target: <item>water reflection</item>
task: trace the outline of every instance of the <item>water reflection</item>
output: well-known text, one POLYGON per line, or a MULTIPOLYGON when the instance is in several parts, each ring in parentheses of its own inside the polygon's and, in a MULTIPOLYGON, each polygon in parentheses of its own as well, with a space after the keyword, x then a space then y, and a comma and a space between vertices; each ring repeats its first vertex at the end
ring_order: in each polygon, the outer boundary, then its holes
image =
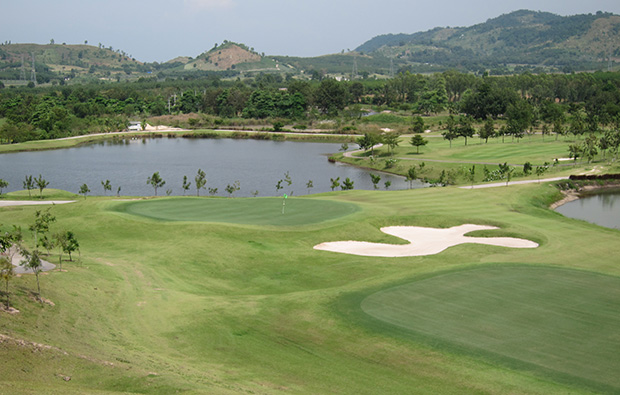
MULTIPOLYGON (((206 195, 209 188, 217 188, 220 196, 226 196, 225 188, 238 180, 241 188, 234 196, 252 196, 258 191, 257 196, 298 195, 331 191, 330 179, 339 177, 341 182, 348 178, 354 181, 354 189, 374 189, 368 171, 351 166, 327 161, 328 155, 339 151, 341 144, 224 139, 146 138, 106 140, 80 147, 58 150, 4 154, 0 155, 0 177, 10 182, 8 191, 22 190, 24 177, 28 175, 41 175, 50 182, 50 187, 77 192, 82 184, 87 184, 94 195, 112 194, 102 188, 101 181, 110 180, 113 193, 120 186, 124 195, 149 196, 155 192, 145 181, 157 170, 166 183, 158 192, 162 196, 167 190, 173 195, 196 194, 194 178, 199 168, 206 172, 207 189, 201 190, 200 195, 206 195), (284 180, 287 170, 292 180, 291 184, 282 183, 286 188, 276 189, 277 181, 284 180), (183 175, 193 184, 187 192, 182 189, 183 175), (312 180, 312 188, 306 187, 312 180)), ((406 189, 409 185, 402 177, 381 173, 380 186, 383 190, 386 181, 391 182, 390 189, 406 189)), ((424 183, 416 182, 414 188, 424 187, 424 183)))
POLYGON ((620 229, 620 210, 614 209, 620 202, 620 189, 601 191, 601 193, 585 196, 577 200, 565 204, 557 208, 556 211, 568 217, 584 220, 593 223, 610 228, 620 229))

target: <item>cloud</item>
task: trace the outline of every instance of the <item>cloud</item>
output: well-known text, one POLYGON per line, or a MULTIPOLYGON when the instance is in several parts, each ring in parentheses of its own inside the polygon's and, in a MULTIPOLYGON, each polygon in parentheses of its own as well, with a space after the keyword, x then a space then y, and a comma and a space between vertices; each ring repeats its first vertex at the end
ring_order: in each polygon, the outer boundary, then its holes
POLYGON ((229 8, 235 5, 233 0, 184 0, 185 6, 193 10, 216 9, 229 8))

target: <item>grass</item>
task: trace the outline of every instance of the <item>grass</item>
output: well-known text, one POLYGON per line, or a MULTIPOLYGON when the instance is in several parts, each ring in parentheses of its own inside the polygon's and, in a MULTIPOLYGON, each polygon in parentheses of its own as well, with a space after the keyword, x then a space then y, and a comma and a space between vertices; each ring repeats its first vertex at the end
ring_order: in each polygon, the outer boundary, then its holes
MULTIPOLYGON (((221 202, 227 208, 277 203, 279 199, 225 199, 161 198, 130 204, 100 197, 80 198, 73 204, 51 206, 57 220, 49 231, 73 230, 80 243, 81 261, 63 262, 64 272, 53 271, 41 276, 42 295, 56 305, 38 304, 31 295, 36 286, 34 276, 25 275, 10 281, 11 301, 21 313, 11 316, 0 311, 0 332, 11 339, 0 341, 0 385, 10 393, 54 392, 217 393, 261 392, 342 393, 403 393, 412 391, 442 393, 585 393, 602 389, 586 378, 567 381, 533 358, 533 352, 494 358, 474 345, 463 348, 445 346, 451 339, 434 342, 397 335, 391 327, 364 313, 359 306, 367 296, 402 283, 432 284, 438 273, 476 273, 475 269, 532 266, 561 271, 582 270, 586 279, 599 274, 609 277, 611 285, 620 274, 618 232, 564 217, 545 208, 560 195, 551 184, 532 184, 482 190, 439 188, 397 191, 351 191, 323 194, 301 199, 305 207, 320 202, 312 215, 329 220, 300 225, 313 219, 308 212, 288 226, 261 226, 254 219, 232 223, 231 218, 244 218, 242 211, 213 222, 154 219, 129 213, 129 207, 157 216, 159 203, 170 219, 179 219, 184 207, 221 202), (446 227, 467 223, 500 226, 502 236, 523 237, 541 244, 537 249, 514 249, 481 245, 459 245, 433 256, 401 258, 370 258, 312 250, 317 243, 336 240, 395 241, 378 228, 390 225, 446 227), (358 208, 354 213, 335 218, 322 212, 325 208, 347 213, 348 207, 358 208), (68 384, 61 376, 71 376, 68 384)), ((38 207, 0 207, 0 231, 17 224, 24 229, 26 244, 33 244, 28 230, 38 207)), ((618 363, 615 355, 605 360, 599 352, 590 369, 605 372, 618 363)), ((595 300, 586 294, 596 283, 584 286, 574 285, 571 297, 595 300)), ((582 352, 571 354, 569 349, 559 352, 568 367, 582 352)), ((525 335, 538 340, 545 330, 522 321, 533 329, 525 335)), ((470 284, 490 287, 487 279, 469 276, 470 284)), ((616 382, 607 382, 614 392, 620 389, 616 382)))
POLYGON ((364 312, 380 320, 410 331, 413 338, 422 338, 434 344, 441 343, 452 349, 461 348, 470 352, 486 354, 489 358, 509 365, 517 362, 543 374, 549 374, 572 381, 595 385, 608 391, 620 387, 620 380, 615 373, 620 360, 620 344, 617 340, 617 329, 620 324, 620 278, 590 272, 533 266, 502 266, 481 267, 476 269, 452 271, 377 292, 363 300, 362 307, 364 312))
POLYGON ((256 225, 295 226, 306 225, 332 220, 355 213, 359 208, 355 205, 346 203, 323 200, 292 198, 288 199, 272 198, 237 199, 191 198, 170 198, 126 203, 114 208, 118 211, 165 221, 196 221, 256 225))

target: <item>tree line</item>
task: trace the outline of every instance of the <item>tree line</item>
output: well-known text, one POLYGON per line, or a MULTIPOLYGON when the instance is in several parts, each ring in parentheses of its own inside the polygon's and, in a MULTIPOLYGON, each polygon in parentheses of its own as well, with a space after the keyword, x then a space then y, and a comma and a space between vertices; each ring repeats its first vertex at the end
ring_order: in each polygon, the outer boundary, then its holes
POLYGON ((207 114, 218 118, 222 124, 233 118, 303 120, 363 115, 362 107, 375 106, 382 109, 391 109, 416 115, 432 115, 444 111, 467 115, 479 120, 504 117, 510 109, 533 113, 532 118, 551 122, 579 111, 603 125, 608 124, 620 115, 620 73, 607 72, 572 74, 525 74, 499 77, 480 76, 452 71, 430 75, 400 73, 392 79, 374 80, 337 81, 333 79, 305 80, 274 78, 268 74, 236 81, 222 81, 214 77, 192 80, 159 81, 155 79, 129 83, 77 85, 30 89, 0 89, 0 118, 7 119, 0 128, 0 143, 11 143, 125 129, 130 119, 140 119, 167 114, 207 114))

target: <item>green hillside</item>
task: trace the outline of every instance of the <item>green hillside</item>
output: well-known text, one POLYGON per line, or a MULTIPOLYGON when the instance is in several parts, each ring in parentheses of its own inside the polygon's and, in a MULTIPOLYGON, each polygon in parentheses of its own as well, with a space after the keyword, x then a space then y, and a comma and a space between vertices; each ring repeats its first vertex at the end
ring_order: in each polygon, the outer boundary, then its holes
POLYGON ((523 65, 549 67, 565 71, 606 68, 609 61, 616 62, 620 61, 620 16, 609 13, 600 12, 596 14, 578 15, 563 17, 551 13, 520 10, 491 19, 484 23, 468 27, 439 27, 428 31, 411 34, 388 34, 375 37, 358 47, 356 51, 373 55, 381 54, 406 62, 413 66, 428 63, 443 66, 469 69, 510 67, 516 65, 523 65))

